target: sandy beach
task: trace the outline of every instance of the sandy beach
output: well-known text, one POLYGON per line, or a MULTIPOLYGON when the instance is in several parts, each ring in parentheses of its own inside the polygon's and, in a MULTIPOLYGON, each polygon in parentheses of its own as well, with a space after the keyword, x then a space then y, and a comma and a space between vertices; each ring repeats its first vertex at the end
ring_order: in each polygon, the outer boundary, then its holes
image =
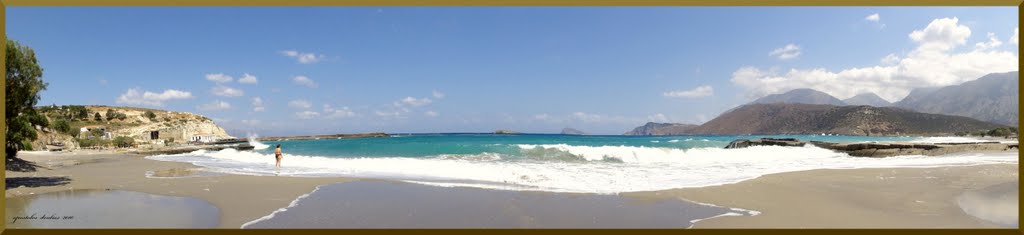
MULTIPOLYGON (((996 228, 1005 227, 973 217, 965 213, 957 204, 958 197, 965 193, 1000 184, 1013 186, 1012 190, 1004 190, 1005 195, 1014 206, 998 208, 1016 216, 1018 192, 1017 185, 1019 171, 1017 164, 993 164, 976 166, 924 168, 815 170, 768 175, 755 179, 734 184, 697 188, 625 194, 640 197, 673 197, 729 207, 735 207, 761 211, 761 215, 749 217, 720 217, 697 223, 696 228, 996 228)), ((1004 202, 996 201, 988 203, 1008 205, 1004 202)))
POLYGON ((287 205, 296 198, 311 191, 318 185, 350 181, 342 178, 311 178, 229 175, 195 177, 146 177, 146 173, 152 171, 158 176, 162 173, 173 175, 177 172, 187 172, 196 167, 186 163, 157 161, 146 159, 139 155, 79 151, 75 153, 23 153, 18 156, 50 169, 40 169, 35 172, 18 172, 6 171, 7 189, 5 195, 8 198, 26 195, 69 190, 110 189, 133 191, 160 195, 192 197, 205 200, 220 208, 220 228, 239 228, 243 223, 257 219, 287 205), (66 177, 70 179, 58 185, 37 187, 31 186, 45 184, 61 177, 66 177), (23 188, 11 183, 20 184, 26 179, 38 179, 23 188))
MULTIPOLYGON (((1016 216, 1018 164, 993 164, 975 166, 924 168, 817 170, 774 174, 738 183, 717 186, 619 194, 625 199, 675 199, 757 211, 757 216, 725 216, 698 221, 694 228, 997 228, 1006 226, 983 220, 965 213, 957 203, 965 193, 972 195, 981 193, 982 197, 970 196, 962 200, 974 204, 991 214, 1016 216), (1009 205, 1011 200, 1014 206, 985 209, 983 205, 1009 205), (1003 201, 990 202, 985 198, 993 195, 1003 201), (998 190, 990 188, 999 185, 998 190)), ((157 161, 130 154, 81 151, 72 153, 23 153, 19 156, 42 167, 36 172, 7 172, 7 198, 61 191, 105 189, 140 192, 158 195, 189 197, 205 200, 219 208, 220 228, 239 228, 245 223, 261 218, 289 205, 295 199, 314 190, 317 186, 353 181, 345 178, 315 178, 237 175, 208 172, 187 163, 157 161)), ((431 197, 453 205, 458 203, 447 197, 431 197)), ((424 200, 398 201, 397 203, 416 203, 424 200)), ((373 200, 373 197, 358 197, 362 200, 373 200)), ((490 195, 477 192, 465 195, 490 195)), ((18 203, 17 199, 7 203, 18 203)))

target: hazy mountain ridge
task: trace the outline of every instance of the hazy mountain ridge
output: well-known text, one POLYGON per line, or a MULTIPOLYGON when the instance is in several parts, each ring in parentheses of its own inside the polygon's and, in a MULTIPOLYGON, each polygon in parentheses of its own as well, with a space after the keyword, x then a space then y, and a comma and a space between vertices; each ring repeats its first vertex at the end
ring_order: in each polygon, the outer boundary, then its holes
POLYGON ((1003 127, 1003 125, 989 123, 965 117, 921 113, 899 108, 862 106, 843 106, 812 104, 776 104, 750 104, 739 107, 689 131, 688 134, 816 134, 823 133, 847 135, 952 135, 957 132, 973 131, 1003 127))

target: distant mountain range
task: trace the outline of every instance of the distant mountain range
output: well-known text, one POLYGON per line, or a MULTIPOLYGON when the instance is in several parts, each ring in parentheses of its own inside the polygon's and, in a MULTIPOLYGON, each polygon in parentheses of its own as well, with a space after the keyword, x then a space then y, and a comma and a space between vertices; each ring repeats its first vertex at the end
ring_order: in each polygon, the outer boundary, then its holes
POLYGON ((701 125, 650 122, 623 135, 728 134, 808 134, 825 133, 851 135, 939 135, 965 131, 974 131, 1009 126, 1018 126, 1019 72, 989 74, 975 80, 952 86, 919 88, 913 90, 901 101, 892 104, 873 93, 863 93, 845 100, 840 100, 826 93, 811 89, 795 89, 784 93, 765 96, 746 105, 731 109, 712 120, 701 125))
POLYGON ((1018 126, 1019 110, 1018 106, 1019 98, 1019 72, 1009 72, 1007 73, 997 73, 989 74, 975 80, 952 86, 928 89, 917 89, 901 101, 896 103, 895 106, 928 113, 956 115, 970 117, 984 121, 1013 126, 1018 126))
POLYGON ((811 104, 792 104, 774 103, 772 104, 748 104, 729 111, 702 125, 687 132, 687 134, 816 134, 821 133, 851 135, 951 135, 957 132, 975 131, 985 129, 992 129, 1005 126, 957 116, 921 113, 894 107, 849 106, 811 104))
POLYGON ((775 94, 766 96, 753 101, 752 103, 768 104, 773 103, 784 103, 793 104, 797 103, 804 104, 818 104, 841 105, 846 105, 843 101, 836 98, 826 93, 811 89, 805 88, 796 89, 780 94, 775 94))
POLYGON ((873 93, 863 93, 847 99, 842 101, 847 105, 865 105, 877 107, 884 107, 891 106, 892 103, 884 99, 873 93))
POLYGON ((684 134, 693 129, 699 126, 691 124, 669 123, 659 123, 649 122, 644 125, 639 127, 634 128, 633 130, 625 133, 623 135, 641 136, 664 135, 673 135, 684 134))

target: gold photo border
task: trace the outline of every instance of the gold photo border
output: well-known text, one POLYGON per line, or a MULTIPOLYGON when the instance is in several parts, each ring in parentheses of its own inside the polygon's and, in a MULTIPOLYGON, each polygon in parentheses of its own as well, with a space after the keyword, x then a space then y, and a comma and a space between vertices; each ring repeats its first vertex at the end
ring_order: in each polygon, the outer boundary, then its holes
MULTIPOLYGON (((6 41, 6 7, 11 6, 1016 6, 1018 10, 1018 25, 1023 22, 1019 16, 1023 0, 804 0, 161 0, 0 0, 0 41, 6 41)), ((7 229, 4 222, 0 227, 0 234, 7 235, 87 234, 106 235, 135 234, 158 235, 179 235, 186 233, 197 235, 216 234, 279 234, 283 233, 322 234, 354 233, 363 234, 405 234, 409 233, 455 235, 502 234, 520 234, 525 233, 558 234, 572 233, 601 234, 641 233, 646 234, 677 234, 681 233, 702 234, 807 234, 856 235, 867 233, 874 235, 903 235, 916 234, 939 235, 955 235, 967 233, 983 235, 1024 235, 1024 230, 1019 229, 795 229, 638 229, 634 230, 612 229, 347 229, 343 230, 323 229, 257 229, 253 230, 231 229, 7 229)), ((0 93, 6 97, 6 83, 0 83, 0 93)), ((6 126, 0 128, 0 139, 6 139, 6 126)), ((0 58, 0 66, 6 66, 6 56, 0 58)), ((1024 176, 1018 174, 1019 182, 1024 180, 1024 176)), ((0 217, 6 218, 5 211, 0 213, 0 217)), ((0 51, 6 55, 6 45, 0 51)), ((0 103, 0 109, 5 108, 5 103, 0 103)), ((0 204, 6 208, 5 199, 0 204)), ((0 121, 6 123, 6 115, 0 121)), ((6 74, 5 67, 0 73, 6 74)), ((6 166, 5 160, 0 165, 6 166)), ((1018 212, 1023 207, 1019 204, 1018 212)), ((1018 46, 1018 57, 1021 50, 1018 46)), ((5 172, 0 175, 6 178, 5 172)))

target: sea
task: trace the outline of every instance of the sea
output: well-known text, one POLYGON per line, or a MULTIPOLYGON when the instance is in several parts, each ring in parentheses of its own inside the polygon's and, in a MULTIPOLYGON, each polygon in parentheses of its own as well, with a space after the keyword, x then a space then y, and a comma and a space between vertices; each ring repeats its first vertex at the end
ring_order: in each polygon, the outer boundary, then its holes
POLYGON ((968 153, 939 156, 923 156, 917 155, 882 158, 852 157, 843 153, 811 146, 799 147, 759 146, 736 149, 724 149, 727 144, 735 139, 788 138, 846 143, 857 142, 974 142, 982 140, 956 137, 883 137, 816 135, 753 135, 611 136, 532 134, 509 135, 458 133, 454 134, 425 134, 393 135, 388 138, 328 139, 251 142, 257 148, 252 151, 223 150, 217 151, 198 151, 184 154, 149 156, 153 160, 187 162, 217 172, 234 174, 303 177, 343 177, 390 180, 444 187, 464 187, 505 190, 607 194, 710 186, 734 183, 769 174, 818 169, 834 169, 955 166, 1018 162, 1017 156, 968 153), (274 168, 273 147, 280 144, 284 153, 281 169, 274 168))
POLYGON ((886 168, 908 168, 975 165, 1018 162, 1017 153, 964 153, 939 156, 901 156, 882 158, 852 157, 846 154, 812 146, 798 147, 760 146, 736 149, 724 149, 735 139, 786 138, 846 143, 865 142, 914 142, 925 143, 978 142, 984 140, 956 137, 881 137, 814 135, 730 136, 718 135, 652 136, 610 136, 535 134, 507 135, 459 133, 393 135, 387 138, 293 140, 260 142, 257 138, 249 138, 256 150, 240 151, 229 149, 147 157, 155 160, 191 163, 213 172, 249 175, 299 177, 350 177, 364 180, 320 186, 270 214, 244 224, 241 228, 689 228, 699 221, 722 216, 757 216, 760 212, 748 209, 727 207, 671 198, 642 200, 619 193, 702 187, 740 182, 769 174, 819 169, 886 168), (281 169, 274 168, 273 148, 280 144, 284 155, 281 169))

